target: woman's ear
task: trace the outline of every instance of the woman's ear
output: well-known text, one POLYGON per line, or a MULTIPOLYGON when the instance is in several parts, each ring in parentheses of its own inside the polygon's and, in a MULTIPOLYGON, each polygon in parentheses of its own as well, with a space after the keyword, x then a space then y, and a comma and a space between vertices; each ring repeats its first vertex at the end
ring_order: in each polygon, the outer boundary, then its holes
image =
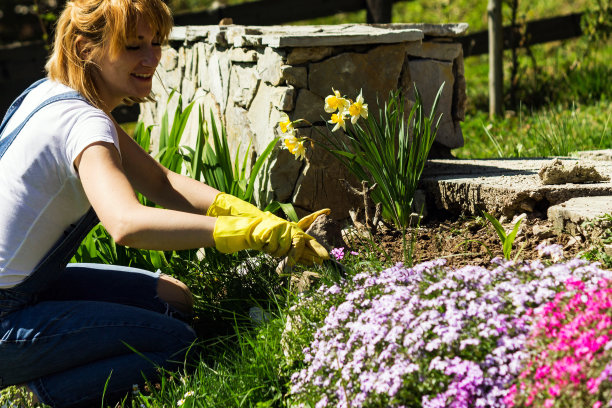
POLYGON ((78 35, 76 40, 75 43, 77 54, 82 60, 87 60, 89 56, 91 51, 90 47, 88 47, 88 43, 87 39, 83 36, 82 35, 78 35))

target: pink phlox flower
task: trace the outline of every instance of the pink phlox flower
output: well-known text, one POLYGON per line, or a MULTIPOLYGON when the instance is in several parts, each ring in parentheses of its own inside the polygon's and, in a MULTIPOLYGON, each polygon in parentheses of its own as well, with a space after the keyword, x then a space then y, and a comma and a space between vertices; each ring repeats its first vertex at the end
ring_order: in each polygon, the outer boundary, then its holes
POLYGON ((589 378, 586 385, 587 389, 590 394, 596 394, 599 390, 599 388, 601 381, 599 378, 589 378))
POLYGON ((518 391, 517 390, 517 386, 516 384, 512 384, 510 388, 508 390, 507 394, 504 396, 503 401, 506 406, 506 407, 511 408, 515 406, 514 398, 518 391))
POLYGON ((553 397, 559 396, 561 392, 559 385, 555 384, 553 384, 553 385, 549 387, 549 394, 553 397))
POLYGON ((344 247, 341 247, 337 248, 333 248, 330 252, 331 255, 338 261, 342 260, 344 257, 344 247))
POLYGON ((607 328, 611 325, 612 321, 609 317, 604 315, 605 316, 600 316, 600 318, 596 326, 597 331, 601 331, 607 328))
POLYGON ((548 366, 544 365, 546 366, 541 366, 536 369, 535 378, 536 379, 540 379, 545 377, 549 374, 550 370, 550 366, 548 366))
POLYGON ((573 277, 570 277, 564 282, 566 286, 570 290, 584 290, 585 285, 583 281, 572 276, 573 277))

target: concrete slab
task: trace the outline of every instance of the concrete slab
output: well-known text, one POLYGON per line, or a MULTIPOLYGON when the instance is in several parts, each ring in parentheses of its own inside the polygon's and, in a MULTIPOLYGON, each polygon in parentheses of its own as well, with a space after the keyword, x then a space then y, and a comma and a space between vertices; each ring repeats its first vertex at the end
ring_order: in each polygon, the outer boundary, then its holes
MULTIPOLYGON (((537 212, 544 215, 549 207, 566 201, 575 197, 587 197, 612 195, 612 181, 587 184, 579 184, 543 185, 537 173, 543 165, 551 162, 552 158, 533 158, 531 159, 503 159, 481 160, 440 159, 427 161, 420 185, 427 195, 429 205, 455 213, 476 214, 483 210, 498 216, 503 214, 508 217, 525 212, 537 212)), ((612 161, 580 159, 582 164, 595 166, 599 173, 606 176, 612 176, 612 161)), ((565 157, 560 159, 569 166, 578 159, 565 157)))
POLYGON ((575 152, 570 154, 572 156, 580 159, 599 160, 605 160, 612 161, 612 149, 604 149, 600 150, 595 150, 575 152))
POLYGON ((567 200, 563 203, 552 206, 548 208, 547 213, 548 219, 553 222, 553 228, 557 233, 564 232, 568 232, 573 235, 589 235, 597 237, 602 235, 603 230, 610 227, 609 222, 596 223, 590 227, 583 227, 584 223, 594 221, 606 214, 612 214, 612 196, 601 196, 597 197, 578 197, 567 200))

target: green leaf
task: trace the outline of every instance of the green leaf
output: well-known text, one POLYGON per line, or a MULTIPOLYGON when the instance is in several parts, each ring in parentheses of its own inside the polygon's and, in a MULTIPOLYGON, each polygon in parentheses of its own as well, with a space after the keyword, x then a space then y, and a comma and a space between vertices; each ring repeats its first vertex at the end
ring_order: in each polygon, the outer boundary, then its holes
POLYGON ((513 229, 511 233, 507 235, 506 239, 503 245, 503 249, 505 259, 510 259, 511 251, 521 223, 522 222, 522 218, 520 218, 514 225, 513 229))
POLYGON ((503 227, 499 221, 494 217, 488 213, 483 211, 483 215, 487 218, 494 228, 499 237, 503 244, 506 240, 506 233, 503 227))
POLYGON ((292 204, 290 203, 282 203, 275 201, 273 201, 265 207, 264 211, 268 211, 274 213, 278 211, 280 208, 287 217, 290 221, 297 222, 299 221, 299 219, 292 204))
POLYGON ((254 187, 256 178, 259 174, 265 162, 268 158, 272 152, 278 141, 278 138, 271 141, 257 159, 253 165, 249 179, 247 188, 244 197, 240 197, 243 199, 250 202, 252 200, 254 187))

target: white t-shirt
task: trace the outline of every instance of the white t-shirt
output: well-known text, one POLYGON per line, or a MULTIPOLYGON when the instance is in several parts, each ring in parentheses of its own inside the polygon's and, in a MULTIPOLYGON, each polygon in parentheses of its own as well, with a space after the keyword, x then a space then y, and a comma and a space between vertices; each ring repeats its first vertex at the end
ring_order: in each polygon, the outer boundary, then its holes
MULTIPOLYGON (((119 151, 119 145, 116 130, 110 118, 100 110, 83 101, 70 99, 55 102, 43 108, 31 117, 0 160, 0 288, 14 287, 28 276, 63 234, 68 227, 86 213, 90 206, 74 166, 74 160, 89 145, 98 141, 114 143, 119 151)), ((6 138, 41 102, 53 96, 73 90, 57 82, 45 81, 30 92, 8 123, 1 137, 6 138)))

